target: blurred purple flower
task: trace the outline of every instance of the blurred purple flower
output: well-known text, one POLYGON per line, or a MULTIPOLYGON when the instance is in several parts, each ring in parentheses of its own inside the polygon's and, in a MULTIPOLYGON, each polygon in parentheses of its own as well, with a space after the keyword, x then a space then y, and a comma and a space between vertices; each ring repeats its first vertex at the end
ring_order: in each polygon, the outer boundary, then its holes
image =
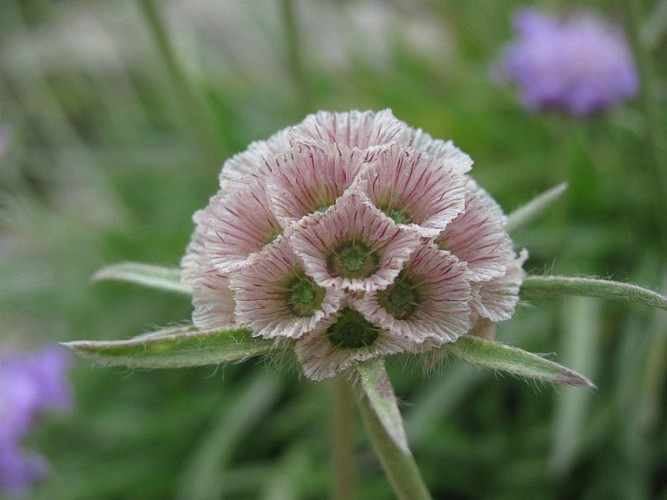
POLYGON ((31 483, 47 474, 49 469, 47 464, 43 458, 37 455, 28 455, 27 457, 18 445, 0 442, 0 494, 11 492, 15 493, 26 489, 31 483))
POLYGON ((518 86, 522 102, 529 109, 556 108, 578 116, 588 115, 635 96, 639 86, 638 78, 633 58, 625 38, 620 30, 599 20, 589 13, 581 13, 560 19, 548 16, 534 9, 521 9, 514 15, 514 23, 517 39, 506 47, 501 62, 504 77, 518 86))
POLYGON ((25 489, 33 481, 44 475, 48 469, 47 463, 39 456, 25 454, 21 448, 21 440, 30 430, 39 416, 49 410, 64 410, 72 404, 73 394, 66 377, 69 366, 69 358, 66 352, 56 347, 49 346, 32 353, 9 353, 0 358, 0 492, 25 489))

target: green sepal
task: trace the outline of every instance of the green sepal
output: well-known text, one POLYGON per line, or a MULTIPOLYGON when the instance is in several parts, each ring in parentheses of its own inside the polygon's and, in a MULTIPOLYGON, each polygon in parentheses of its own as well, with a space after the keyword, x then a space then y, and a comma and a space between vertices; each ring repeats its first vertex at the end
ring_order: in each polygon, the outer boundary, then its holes
POLYGON ((471 336, 463 336, 453 343, 447 344, 443 347, 445 351, 458 358, 473 365, 484 368, 489 368, 525 378, 547 383, 594 388, 594 384, 585 377, 561 365, 530 352, 498 342, 471 336))
POLYGON ((357 368, 363 391, 370 405, 386 432, 403 453, 410 455, 406 434, 394 391, 386 371, 383 358, 378 357, 359 364, 357 368))
POLYGON ((520 292, 521 299, 536 297, 563 296, 571 295, 576 296, 593 297, 639 303, 662 309, 667 310, 667 298, 651 290, 632 284, 593 278, 587 278, 556 276, 528 276, 523 281, 520 292))
POLYGON ((527 203, 521 206, 508 215, 506 227, 507 232, 511 233, 528 225, 550 207, 564 193, 568 186, 567 181, 560 184, 542 193, 527 203))
POLYGON ((97 281, 109 280, 129 282, 152 288, 180 293, 190 295, 192 294, 192 288, 181 283, 181 271, 177 268, 170 268, 147 264, 132 262, 123 262, 102 268, 93 275, 92 280, 97 281))
POLYGON ((248 329, 235 329, 207 332, 203 332, 192 326, 179 326, 139 336, 129 340, 111 341, 75 341, 62 344, 79 354, 103 365, 122 366, 134 368, 176 368, 202 366, 241 361, 251 357, 263 355, 286 348, 285 344, 278 344, 274 341, 253 337, 248 329))

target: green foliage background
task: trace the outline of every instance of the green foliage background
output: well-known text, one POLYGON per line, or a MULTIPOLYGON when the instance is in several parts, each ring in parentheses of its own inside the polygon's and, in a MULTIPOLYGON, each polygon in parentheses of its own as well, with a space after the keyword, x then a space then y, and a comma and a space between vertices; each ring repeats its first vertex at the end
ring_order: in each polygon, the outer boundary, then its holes
MULTIPOLYGON (((599 0, 583 2, 651 42, 639 55, 650 94, 601 116, 580 121, 555 114, 530 114, 518 106, 512 89, 496 85, 493 64, 511 33, 510 15, 520 2, 377 1, 369 15, 363 1, 294 1, 296 32, 280 16, 286 2, 192 2, 208 17, 207 32, 199 17, 180 16, 191 2, 156 1, 204 122, 184 106, 154 43, 138 2, 4 0, 0 12, 0 121, 11 127, 11 143, 0 167, 0 349, 28 349, 44 342, 80 339, 120 339, 188 319, 192 308, 183 297, 112 283, 91 284, 89 278, 99 267, 126 260, 177 266, 193 228, 190 216, 217 191, 217 175, 224 159, 317 109, 392 109, 397 117, 438 137, 449 138, 476 160, 472 174, 508 211, 565 179, 571 189, 544 219, 515 235, 516 246, 530 249, 529 272, 611 277, 665 291, 665 196, 656 173, 663 167, 665 115, 665 1, 645 1, 636 21, 625 3, 599 0), (342 30, 333 40, 318 40, 319 28, 330 23, 342 30), (374 32, 372 20, 393 19, 392 29, 374 32), (223 36, 234 23, 242 25, 245 37, 223 36), (332 46, 340 56, 332 63, 332 46)), ((468 368, 453 361, 425 377, 417 367, 396 361, 389 365, 418 463, 436 499, 667 498, 667 453, 666 404, 667 314, 640 307, 575 298, 531 304, 499 328, 498 339, 534 352, 557 353, 552 358, 590 377, 599 386, 596 392, 536 386, 468 368)), ((292 371, 263 363, 174 371, 134 371, 101 368, 76 359, 72 376, 78 402, 71 413, 46 418, 25 446, 43 453, 52 464, 52 475, 30 493, 29 498, 223 498, 312 499, 330 496, 330 383, 313 384, 292 371)), ((359 498, 391 498, 391 492, 361 428, 357 429, 359 498)), ((566 9, 568 2, 543 1, 543 8, 566 9)))

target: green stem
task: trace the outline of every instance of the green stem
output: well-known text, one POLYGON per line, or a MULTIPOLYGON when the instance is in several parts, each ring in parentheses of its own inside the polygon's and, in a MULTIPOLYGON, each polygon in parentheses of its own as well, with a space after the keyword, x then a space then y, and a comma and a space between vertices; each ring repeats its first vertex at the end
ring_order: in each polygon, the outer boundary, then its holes
POLYGON ((334 490, 334 500, 352 500, 356 497, 355 490, 354 443, 354 416, 351 390, 346 380, 339 376, 334 379, 333 396, 333 464, 335 481, 334 490))
POLYGON ((282 18, 285 29, 287 63, 289 71, 297 92, 297 97, 301 113, 304 114, 310 110, 311 99, 308 85, 306 80, 300 48, 301 47, 300 36, 293 0, 282 0, 282 18))
POLYGON ((375 451, 379 458, 385 473, 388 477, 395 493, 400 500, 428 500, 432 498, 426 486, 412 455, 401 450, 386 432, 384 427, 377 417, 366 396, 360 396, 358 399, 362 417, 375 451))
POLYGON ((216 163, 220 161, 221 153, 208 121, 187 81, 185 73, 176 58, 174 50, 169 38, 163 21, 153 0, 138 0, 152 36, 154 40, 161 58, 164 63, 182 109, 191 127, 203 158, 206 163, 216 163))

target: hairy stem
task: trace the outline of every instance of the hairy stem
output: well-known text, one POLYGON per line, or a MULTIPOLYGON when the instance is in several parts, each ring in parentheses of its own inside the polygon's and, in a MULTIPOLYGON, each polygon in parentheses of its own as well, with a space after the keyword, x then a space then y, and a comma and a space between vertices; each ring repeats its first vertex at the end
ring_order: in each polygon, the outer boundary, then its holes
POLYGON ((333 453, 333 464, 335 481, 334 488, 334 500, 353 500, 355 496, 354 437, 354 415, 351 389, 348 383, 342 376, 334 378, 333 386, 333 441, 332 445, 333 453))
POLYGON ((427 500, 432 498, 427 488, 411 453, 402 451, 395 443, 387 433, 365 395, 359 395, 358 400, 362 417, 375 451, 378 457, 395 493, 400 500, 427 500))

